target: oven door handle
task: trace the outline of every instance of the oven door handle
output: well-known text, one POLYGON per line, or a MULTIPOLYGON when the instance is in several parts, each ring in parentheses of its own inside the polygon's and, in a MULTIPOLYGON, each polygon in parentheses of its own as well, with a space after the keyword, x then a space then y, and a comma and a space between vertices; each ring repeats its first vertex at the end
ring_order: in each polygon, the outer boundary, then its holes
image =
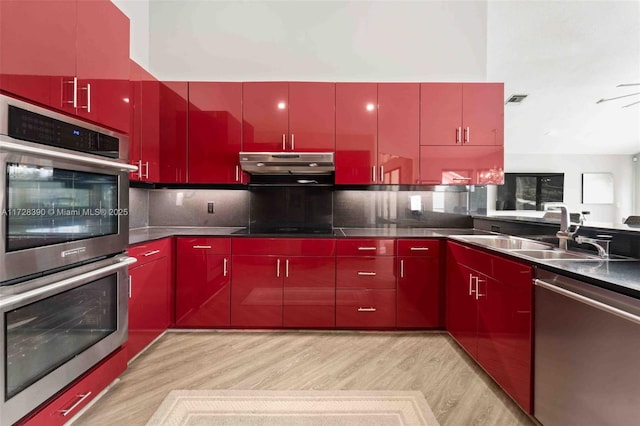
POLYGON ((95 278, 102 276, 137 262, 137 259, 133 257, 122 257, 112 264, 59 281, 53 284, 47 285, 7 297, 2 304, 3 311, 7 308, 12 309, 12 306, 18 306, 25 303, 30 303, 31 301, 46 297, 51 293, 55 294, 75 287, 79 283, 84 282, 88 282, 95 278))
POLYGON ((45 157, 65 160, 69 160, 80 163, 90 165, 111 169, 130 172, 134 172, 138 170, 137 166, 110 160, 96 158, 65 152, 61 152, 54 150, 36 147, 19 143, 15 139, 4 136, 0 140, 0 150, 24 154, 28 154, 45 157))

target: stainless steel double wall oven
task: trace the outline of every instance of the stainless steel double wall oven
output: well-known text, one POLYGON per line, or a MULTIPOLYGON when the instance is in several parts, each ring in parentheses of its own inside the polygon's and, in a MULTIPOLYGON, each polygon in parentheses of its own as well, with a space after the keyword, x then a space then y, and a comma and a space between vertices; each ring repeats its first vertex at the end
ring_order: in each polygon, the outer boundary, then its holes
POLYGON ((3 364, 0 370, 0 424, 11 424, 32 411, 122 345, 127 338, 128 266, 133 260, 125 255, 128 239, 128 173, 136 168, 127 164, 128 140, 125 135, 5 96, 0 96, 0 256, 0 352, 3 364))

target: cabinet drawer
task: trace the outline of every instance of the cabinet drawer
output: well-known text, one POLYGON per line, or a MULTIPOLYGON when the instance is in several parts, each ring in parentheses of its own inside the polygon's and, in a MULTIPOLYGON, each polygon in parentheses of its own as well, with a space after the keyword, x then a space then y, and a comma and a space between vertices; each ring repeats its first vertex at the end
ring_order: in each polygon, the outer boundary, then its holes
POLYGON ((396 290, 352 290, 338 289, 336 292, 336 327, 343 328, 393 328, 396 324, 396 290))
POLYGON ((370 289, 377 288, 396 289, 395 268, 395 258, 388 256, 374 256, 370 257, 337 257, 337 271, 336 286, 339 288, 355 288, 370 289))
POLYGON ((223 255, 231 253, 231 238, 190 238, 182 237, 177 239, 177 246, 178 254, 183 255, 193 254, 198 255, 204 254, 211 255, 223 255))
POLYGON ((256 255, 295 256, 334 256, 336 251, 336 240, 328 238, 234 238, 233 243, 233 255, 256 255))
POLYGON ((398 256, 410 256, 433 257, 439 257, 441 240, 435 239, 422 240, 412 239, 399 239, 397 242, 397 252, 398 256))
POLYGON ((141 266, 141 265, 158 259, 162 257, 166 257, 170 255, 171 249, 172 238, 166 238, 160 240, 139 244, 132 246, 127 249, 129 256, 134 257, 139 261, 134 266, 141 266))
POLYGON ((44 425, 53 426, 62 425, 67 422, 91 401, 127 368, 127 350, 120 348, 100 364, 60 394, 47 405, 30 417, 18 422, 17 424, 31 426, 44 425))
POLYGON ((395 240, 391 239, 345 239, 343 240, 338 240, 337 252, 339 256, 395 256, 395 240))

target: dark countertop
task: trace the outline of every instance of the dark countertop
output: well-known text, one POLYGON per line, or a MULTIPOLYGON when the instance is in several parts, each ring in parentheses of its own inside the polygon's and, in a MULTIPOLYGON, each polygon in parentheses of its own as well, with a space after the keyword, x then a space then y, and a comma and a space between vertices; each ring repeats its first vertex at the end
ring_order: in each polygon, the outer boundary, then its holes
POLYGON ((353 238, 383 237, 394 238, 444 238, 453 235, 457 235, 492 234, 490 232, 468 228, 404 228, 386 227, 384 228, 336 228, 337 236, 353 238))
MULTIPOLYGON (((518 223, 531 223, 547 225, 554 225, 558 226, 561 222, 559 220, 547 219, 540 217, 519 216, 501 215, 473 215, 473 219, 480 219, 518 223)), ((635 225, 617 224, 593 221, 585 220, 581 227, 586 228, 605 230, 609 229, 613 230, 640 233, 640 225, 635 225)))
POLYGON ((129 245, 133 245, 149 241, 175 236, 227 236, 246 228, 240 227, 202 227, 180 226, 173 227, 153 226, 148 227, 129 229, 129 245))

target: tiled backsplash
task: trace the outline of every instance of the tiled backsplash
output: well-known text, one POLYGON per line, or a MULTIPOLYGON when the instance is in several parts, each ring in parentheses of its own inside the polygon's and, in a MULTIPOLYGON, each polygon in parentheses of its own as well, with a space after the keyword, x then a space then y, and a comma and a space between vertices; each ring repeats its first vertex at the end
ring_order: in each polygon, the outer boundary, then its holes
MULTIPOLYGON (((333 192, 333 227, 377 227, 391 225, 403 227, 472 227, 472 221, 468 213, 470 204, 473 209, 482 199, 482 191, 467 192, 449 189, 445 191, 398 191, 338 190, 333 192)), ((250 190, 166 189, 132 189, 130 191, 130 207, 131 211, 130 224, 132 228, 146 226, 249 226, 250 199, 250 190), (214 213, 208 213, 208 203, 213 203, 214 213)))

